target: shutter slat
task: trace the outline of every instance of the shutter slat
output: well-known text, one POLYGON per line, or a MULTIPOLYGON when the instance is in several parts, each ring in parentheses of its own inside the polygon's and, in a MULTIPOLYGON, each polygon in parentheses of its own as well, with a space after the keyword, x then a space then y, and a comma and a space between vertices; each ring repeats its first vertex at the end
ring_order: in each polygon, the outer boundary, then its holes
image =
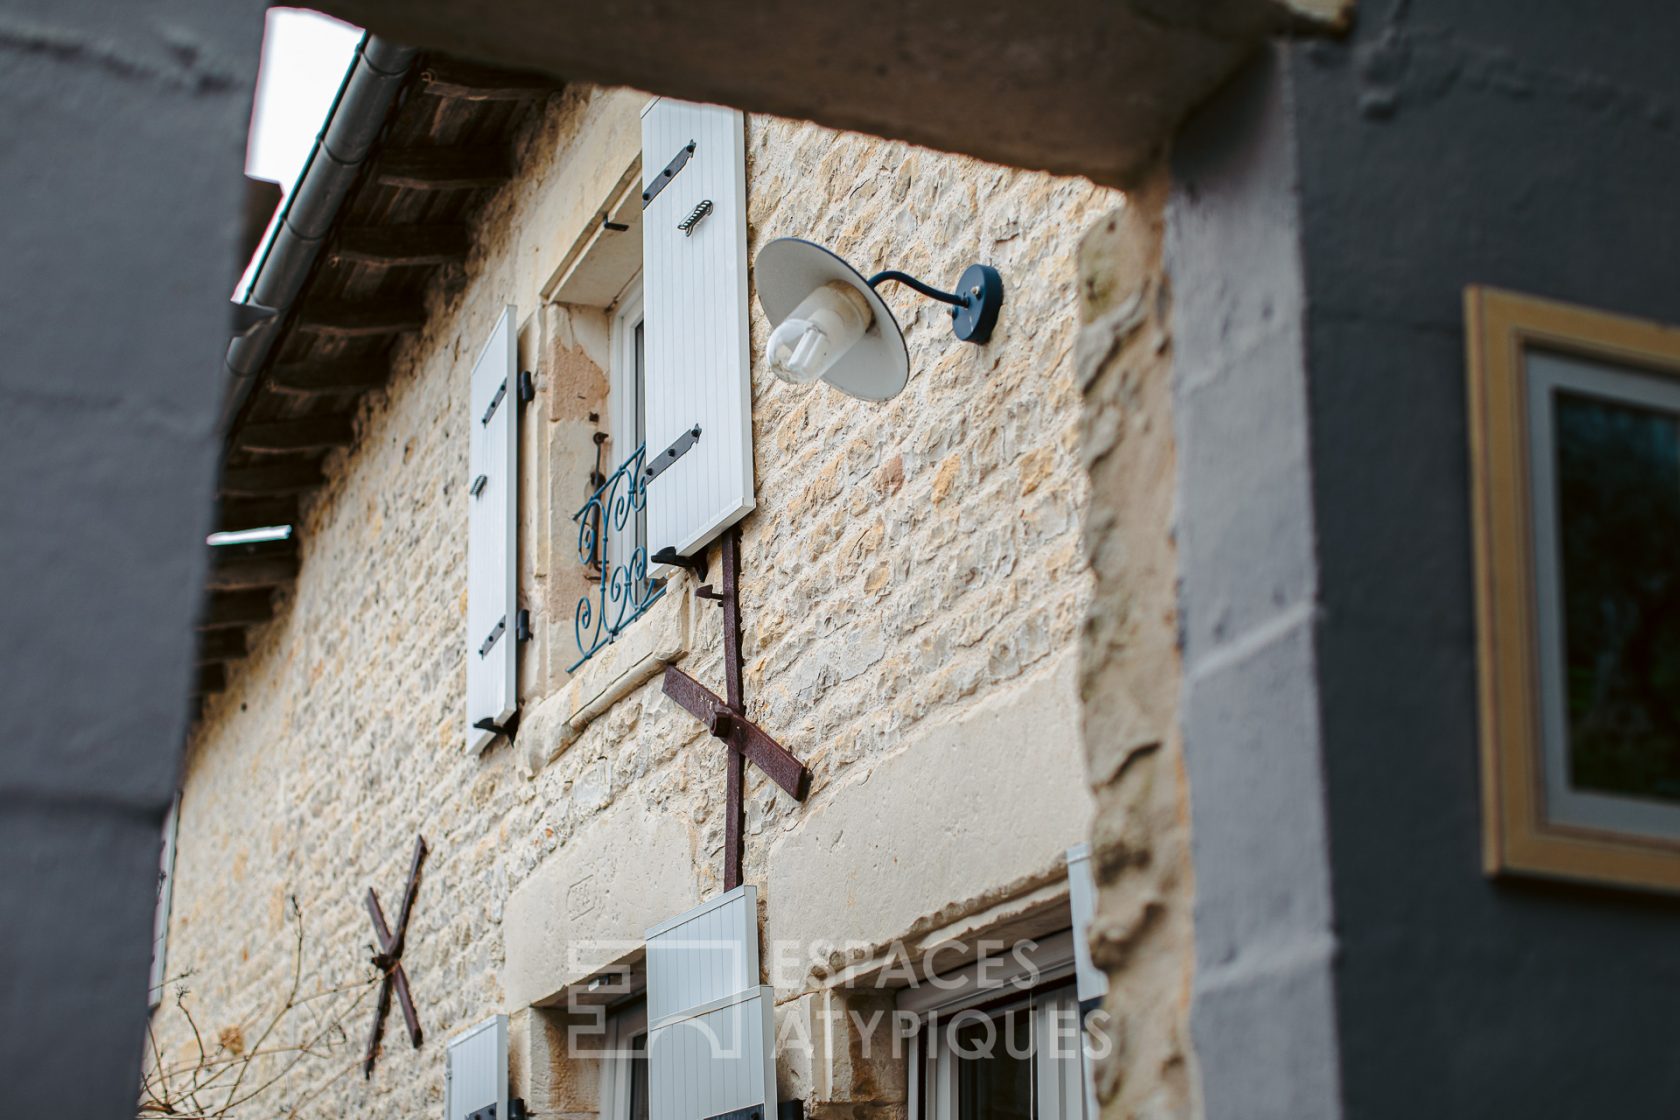
POLYGON ((673 546, 679 554, 692 556, 753 507, 745 201, 744 122, 739 111, 666 99, 653 102, 643 115, 643 188, 651 186, 674 156, 693 140, 695 153, 648 205, 643 215, 644 295, 647 365, 646 439, 650 457, 663 451, 697 423, 703 430, 699 441, 648 486, 649 554, 673 546), (686 233, 678 227, 705 200, 712 210, 686 233))
POLYGON ((469 469, 462 490, 469 505, 468 524, 467 715, 466 740, 469 750, 481 751, 497 734, 479 724, 503 725, 516 709, 516 571, 517 361, 516 308, 506 307, 472 371, 469 394, 469 469))

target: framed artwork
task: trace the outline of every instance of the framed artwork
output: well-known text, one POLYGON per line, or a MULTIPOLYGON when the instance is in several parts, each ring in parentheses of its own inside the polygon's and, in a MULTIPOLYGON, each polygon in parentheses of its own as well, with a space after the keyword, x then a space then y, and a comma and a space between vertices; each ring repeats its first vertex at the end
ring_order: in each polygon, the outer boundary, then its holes
POLYGON ((1486 288, 1466 289, 1470 440, 1476 571, 1485 869, 1491 874, 1517 873, 1680 892, 1680 329, 1486 288))

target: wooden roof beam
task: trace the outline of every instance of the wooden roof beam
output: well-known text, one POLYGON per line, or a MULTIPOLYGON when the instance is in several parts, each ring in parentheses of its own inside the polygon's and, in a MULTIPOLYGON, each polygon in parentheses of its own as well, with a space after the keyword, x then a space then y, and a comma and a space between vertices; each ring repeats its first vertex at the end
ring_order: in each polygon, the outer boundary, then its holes
POLYGON ((317 461, 282 463, 271 466, 224 468, 221 475, 219 491, 222 496, 263 498, 307 492, 319 486, 324 480, 317 461))
POLYGON ((232 627, 242 628, 268 621, 273 615, 270 591, 263 589, 243 591, 212 593, 207 598, 196 626, 199 631, 206 632, 232 627))
POLYGON ((236 446, 245 451, 263 454, 271 454, 320 451, 349 445, 353 440, 354 434, 350 416, 335 414, 281 421, 246 425, 235 432, 236 446))
POLYGON ((510 177, 509 160, 501 150, 489 148, 434 147, 387 150, 379 159, 373 173, 376 182, 383 185, 415 190, 482 189, 499 186, 510 177))
POLYGON ((444 264, 464 259, 471 245, 465 226, 413 224, 389 226, 349 226, 340 233, 331 250, 332 257, 342 261, 389 267, 444 264))
POLYGON ((280 554, 216 556, 213 560, 205 584, 211 591, 226 591, 271 589, 289 584, 295 580, 299 565, 296 555, 280 554))
POLYGON ((426 321, 425 307, 413 303, 366 301, 349 302, 333 301, 314 301, 300 310, 295 321, 296 330, 340 338, 362 338, 392 335, 420 329, 426 321))
POLYGON ((199 666, 198 684, 196 694, 200 698, 225 690, 226 685, 226 673, 222 664, 210 664, 199 666))
POLYGON ((217 511, 216 532, 230 532, 286 525, 295 525, 300 514, 296 497, 267 499, 221 501, 217 511))
POLYGON ((503 70, 448 58, 429 59, 419 75, 427 93, 446 98, 471 101, 516 101, 540 99, 558 90, 561 84, 558 79, 544 74, 503 70))
POLYGON ((231 627, 200 631, 196 658, 200 664, 210 664, 244 657, 248 652, 243 628, 231 627))
POLYGON ((264 383, 269 390, 291 396, 316 396, 336 394, 356 394, 382 386, 388 377, 388 366, 383 356, 277 365, 268 370, 264 383))

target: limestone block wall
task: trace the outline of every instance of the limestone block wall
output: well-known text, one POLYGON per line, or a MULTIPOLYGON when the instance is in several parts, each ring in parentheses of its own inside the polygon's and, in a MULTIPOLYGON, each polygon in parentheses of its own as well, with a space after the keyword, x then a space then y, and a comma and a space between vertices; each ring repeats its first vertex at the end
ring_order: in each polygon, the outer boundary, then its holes
POLYGON ((1185 1118, 1201 1112, 1190 1044, 1189 1012, 1193 966, 1193 892, 1187 783, 1179 722, 1178 561, 1174 536, 1175 452, 1172 417, 1172 361, 1167 279, 1161 264, 1167 182, 1164 168, 1089 232, 1081 248, 1078 377, 1085 400, 1081 451, 1092 481, 1085 535, 1095 587, 1082 637, 1081 682, 1086 758, 1098 808, 1092 843, 1099 896, 1091 937, 1094 961, 1110 975, 1106 1003, 1116 1044, 1095 1070, 1098 1096, 1105 1118, 1185 1118))
MULTIPOLYGON (((576 88, 553 98, 524 141, 520 176, 481 211, 473 255, 433 293, 427 327, 402 345, 389 386, 363 406, 356 445, 337 455, 302 524, 298 584, 194 733, 184 786, 168 954, 206 1035, 259 1019, 290 982, 292 899, 304 918, 303 988, 311 991, 367 976, 371 932, 361 897, 371 885, 394 911, 416 832, 432 846, 404 954, 427 1041, 412 1051, 394 1014, 372 1079, 358 1069, 372 998, 363 998, 337 1047, 277 1082, 266 1103, 301 1105, 300 1115, 437 1115, 447 1037, 495 1012, 519 1013, 515 1076, 540 1113, 589 1113, 590 1079, 552 1070, 554 1012, 523 1012, 570 982, 565 943, 588 933, 625 937, 722 886, 724 750, 661 693, 652 669, 668 659, 722 691, 718 609, 693 597, 686 577, 612 649, 569 678, 562 668, 576 578, 568 523, 593 456, 586 414, 603 403, 598 320, 568 307, 539 308, 543 288, 635 159, 641 94, 576 88), (520 305, 522 361, 537 371, 538 400, 522 426, 521 597, 537 611, 537 640, 523 651, 521 732, 474 757, 460 749, 465 660, 468 370, 495 315, 509 301, 520 305)), ((1119 202, 1113 191, 791 121, 748 117, 749 254, 768 238, 794 234, 828 244, 865 271, 895 266, 947 285, 975 259, 998 266, 1008 293, 994 341, 984 349, 954 342, 942 306, 890 292, 910 346, 913 378, 900 398, 879 406, 774 381, 758 357, 768 326, 753 307, 756 509, 743 524, 742 615, 748 713, 812 768, 812 797, 802 808, 748 768, 746 878, 760 886, 768 935, 867 945, 1044 909, 1061 891, 1060 850, 1089 836, 1092 807, 1079 751, 1077 645, 1094 586, 1081 535, 1089 506, 1075 356, 1077 259, 1080 236, 1119 202), (949 803, 912 794, 952 776, 949 803), (958 845, 946 826, 968 813, 978 821, 958 845)), ((864 1096, 892 1114, 902 1091, 892 1078, 787 1070, 786 1091, 864 1096)), ((785 1017, 824 982, 819 968, 775 977, 785 1017)), ((191 1035, 167 1004, 155 1019, 160 1048, 178 1060, 191 1035)), ((1171 471, 1125 484, 1149 493, 1148 517, 1165 517, 1171 471)), ((1134 769, 1173 789, 1175 744, 1134 769)), ((1137 443, 1157 466, 1166 424, 1137 443)))

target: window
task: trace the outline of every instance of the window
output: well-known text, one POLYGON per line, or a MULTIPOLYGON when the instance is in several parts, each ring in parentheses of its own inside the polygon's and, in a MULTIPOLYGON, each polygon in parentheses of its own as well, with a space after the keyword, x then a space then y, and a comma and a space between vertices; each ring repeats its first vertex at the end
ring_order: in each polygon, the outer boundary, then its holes
POLYGON ((149 1004, 155 1008, 162 1000, 164 986, 168 978, 166 971, 166 953, 174 870, 177 827, 180 799, 178 794, 166 815, 162 833, 160 860, 154 916, 154 933, 149 985, 149 1004))
POLYGON ((1672 563, 1680 542, 1680 333, 1669 327, 1491 289, 1471 288, 1467 294, 1473 522, 1476 548, 1484 813, 1484 866, 1491 872, 1512 872, 1680 891, 1680 727, 1672 701, 1680 676, 1680 586, 1672 563))
POLYGON ((602 1056, 601 1120, 648 1120, 649 1115, 646 1002, 644 998, 638 998, 610 1013, 607 1023, 606 1049, 602 1056))
MULTIPOLYGON (((613 309, 611 368, 609 375, 609 408, 612 461, 619 463, 626 461, 646 442, 646 352, 641 279, 639 274, 620 296, 613 309)), ((609 560, 612 566, 626 565, 646 544, 646 506, 634 503, 621 531, 615 523, 608 535, 609 560)))
POLYGON ((912 1057, 911 1120, 1086 1120, 1085 1069, 1087 1041, 1074 988, 1071 935, 1065 934, 1015 946, 1005 957, 992 960, 983 973, 976 967, 942 979, 943 985, 907 990, 899 1007, 921 1013, 923 1025, 912 1057))

